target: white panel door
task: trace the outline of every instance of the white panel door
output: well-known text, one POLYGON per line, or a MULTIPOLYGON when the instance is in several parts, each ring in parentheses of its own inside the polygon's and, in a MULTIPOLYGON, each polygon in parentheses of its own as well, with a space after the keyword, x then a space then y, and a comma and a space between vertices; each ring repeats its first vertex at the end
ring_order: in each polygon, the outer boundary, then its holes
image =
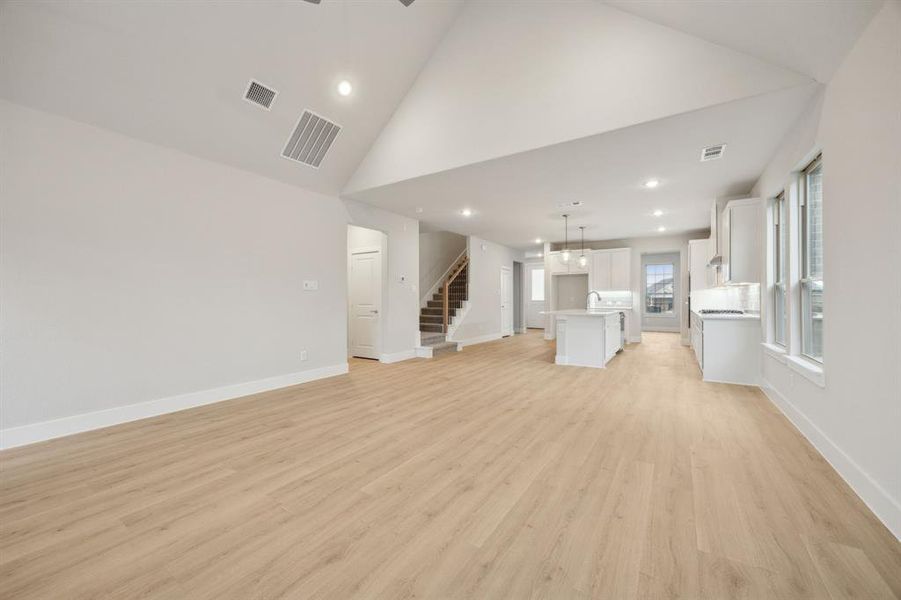
POLYGON ((610 252, 610 290, 630 290, 631 249, 623 249, 621 250, 615 250, 610 252))
POLYGON ((500 301, 501 299, 501 335, 506 336, 513 335, 513 278, 512 269, 506 267, 502 267, 501 272, 500 301))
POLYGON ((380 343, 381 293, 381 254, 379 250, 352 254, 350 283, 351 337, 351 355, 357 357, 379 359, 381 350, 380 343))
POLYGON ((544 328, 545 324, 545 316, 539 313, 546 310, 545 291, 545 271, 543 263, 527 264, 526 273, 526 327, 531 328, 544 328))

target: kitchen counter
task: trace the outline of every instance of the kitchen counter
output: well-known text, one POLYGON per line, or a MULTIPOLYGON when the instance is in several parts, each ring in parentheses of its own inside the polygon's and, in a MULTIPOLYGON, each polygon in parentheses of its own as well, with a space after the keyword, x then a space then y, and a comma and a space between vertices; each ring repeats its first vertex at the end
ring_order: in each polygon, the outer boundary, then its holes
POLYGON ((555 364, 599 368, 604 368, 609 360, 613 358, 622 347, 622 340, 620 322, 622 311, 617 310, 583 309, 567 309, 563 310, 547 311, 543 314, 555 316, 556 338, 556 349, 555 364))
POLYGON ((759 313, 728 314, 702 314, 699 312, 692 310, 692 314, 699 319, 706 320, 755 320, 759 321, 760 317, 759 313))
POLYGON ((588 309, 564 309, 566 310, 544 311, 540 314, 545 314, 552 315, 558 318, 563 318, 571 316, 605 317, 609 317, 618 314, 623 311, 616 310, 598 309, 586 310, 588 309))

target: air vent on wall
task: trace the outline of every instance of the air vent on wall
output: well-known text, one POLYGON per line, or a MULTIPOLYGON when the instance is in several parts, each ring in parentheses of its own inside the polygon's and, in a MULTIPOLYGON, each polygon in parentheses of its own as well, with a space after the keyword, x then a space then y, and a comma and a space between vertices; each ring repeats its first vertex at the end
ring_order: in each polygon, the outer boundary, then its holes
POLYGON ((721 158, 725 150, 726 144, 719 144, 717 145, 711 146, 703 148, 701 154, 701 162, 704 162, 721 158))
POLYGON ((244 99, 258 105, 268 110, 270 109, 277 94, 276 91, 254 80, 251 80, 245 93, 244 99))
POLYGON ((319 167, 325 155, 334 141, 341 127, 305 109, 298 122, 282 153, 283 157, 317 168, 319 167))

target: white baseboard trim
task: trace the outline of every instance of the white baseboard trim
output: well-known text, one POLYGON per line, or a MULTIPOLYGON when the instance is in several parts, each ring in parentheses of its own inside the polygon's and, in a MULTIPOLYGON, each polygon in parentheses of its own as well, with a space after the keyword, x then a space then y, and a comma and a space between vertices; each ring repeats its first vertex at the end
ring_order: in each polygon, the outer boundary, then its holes
POLYGON ((0 430, 0 449, 7 449, 156 416, 308 382, 347 373, 349 365, 345 362, 339 364, 237 384, 138 403, 16 427, 0 430))
POLYGON ((901 504, 889 495, 881 485, 870 477, 857 463, 836 445, 831 439, 767 381, 763 381, 760 387, 769 399, 807 439, 900 542, 901 540, 901 504))
POLYGON ((502 339, 502 334, 498 333, 492 333, 494 334, 489 334, 461 340, 449 340, 456 342, 459 348, 502 339))
POLYGON ((638 336, 631 336, 628 338, 628 342, 631 343, 641 343, 642 339, 640 335, 638 336))
POLYGON ((417 354, 416 348, 394 353, 384 353, 380 355, 380 362, 386 364, 390 364, 418 357, 417 354))

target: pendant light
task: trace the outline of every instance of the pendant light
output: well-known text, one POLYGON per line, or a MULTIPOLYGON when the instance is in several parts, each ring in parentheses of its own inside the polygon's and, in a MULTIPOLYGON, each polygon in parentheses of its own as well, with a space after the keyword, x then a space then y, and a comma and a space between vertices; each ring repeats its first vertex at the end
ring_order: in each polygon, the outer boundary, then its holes
POLYGON ((563 264, 569 264, 571 258, 571 254, 568 247, 568 214, 563 214, 564 222, 564 231, 565 239, 564 246, 563 250, 560 255, 560 259, 563 264))
POLYGON ((584 232, 585 226, 580 226, 581 242, 581 253, 578 262, 579 266, 583 268, 587 266, 588 259, 585 255, 584 250, 584 232))

